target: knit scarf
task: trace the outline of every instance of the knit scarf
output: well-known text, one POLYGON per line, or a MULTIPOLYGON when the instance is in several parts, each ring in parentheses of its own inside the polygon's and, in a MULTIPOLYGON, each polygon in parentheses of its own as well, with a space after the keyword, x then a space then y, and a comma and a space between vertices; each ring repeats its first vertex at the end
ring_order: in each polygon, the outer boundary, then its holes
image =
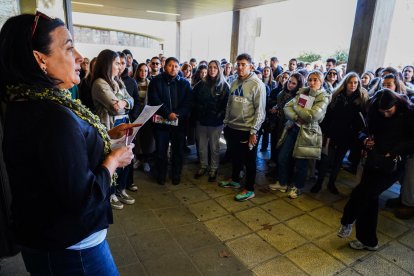
MULTIPOLYGON (((68 108, 81 119, 88 123, 97 130, 103 141, 104 145, 104 156, 106 157, 111 151, 111 142, 109 136, 108 136, 106 127, 101 123, 99 117, 94 114, 85 106, 78 99, 74 100, 71 97, 71 93, 67 90, 62 90, 55 88, 49 88, 39 89, 24 85, 12 85, 6 87, 6 94, 10 100, 21 98, 33 100, 48 100, 50 101, 68 108)), ((111 185, 116 185, 117 174, 115 172, 112 177, 111 185)))

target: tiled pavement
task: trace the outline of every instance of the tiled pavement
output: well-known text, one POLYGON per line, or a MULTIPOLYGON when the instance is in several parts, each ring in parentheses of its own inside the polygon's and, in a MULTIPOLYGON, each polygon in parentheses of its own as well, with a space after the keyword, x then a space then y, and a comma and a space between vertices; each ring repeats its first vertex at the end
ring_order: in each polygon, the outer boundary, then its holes
MULTIPOLYGON (((114 211, 115 223, 109 229, 108 241, 121 275, 333 275, 414 275, 414 219, 404 221, 395 218, 390 210, 381 209, 378 229, 381 248, 377 252, 357 251, 350 249, 347 245, 350 239, 341 239, 336 236, 342 209, 355 182, 354 176, 342 171, 337 183, 342 196, 335 196, 324 190, 316 195, 307 192, 296 200, 287 199, 287 193, 273 192, 266 189, 268 182, 264 175, 266 154, 259 153, 256 197, 247 202, 240 203, 233 200, 235 191, 218 187, 216 183, 207 183, 207 176, 195 181, 192 176, 198 168, 194 155, 187 157, 181 184, 177 186, 169 184, 163 187, 158 185, 142 172, 137 172, 135 178, 140 190, 134 194, 136 203, 119 211, 114 211)), ((26 275, 20 256, 3 260, 0 275, 26 275)), ((395 197, 399 187, 395 185, 381 196, 381 206, 388 197, 395 197)), ((225 165, 220 170, 219 179, 230 174, 230 165, 225 165)))

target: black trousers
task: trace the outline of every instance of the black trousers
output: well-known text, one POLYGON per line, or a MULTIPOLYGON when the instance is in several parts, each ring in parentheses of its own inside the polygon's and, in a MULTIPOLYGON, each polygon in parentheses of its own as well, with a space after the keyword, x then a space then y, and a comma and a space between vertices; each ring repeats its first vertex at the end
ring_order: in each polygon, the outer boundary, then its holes
POLYGON ((242 131, 233 129, 229 127, 225 127, 225 131, 230 141, 232 160, 232 180, 236 182, 240 182, 240 172, 245 164, 246 168, 246 182, 245 189, 249 191, 254 191, 254 186, 256 175, 256 165, 257 145, 250 149, 249 148, 249 144, 248 142, 250 135, 249 131, 242 131))
POLYGON ((378 217, 378 207, 379 195, 395 183, 398 179, 399 173, 397 172, 390 174, 386 174, 379 170, 375 170, 364 169, 364 170, 360 184, 354 188, 344 210, 341 220, 342 225, 351 224, 355 221, 356 233, 357 239, 365 245, 370 246, 376 246, 378 243, 376 232, 378 217))
POLYGON ((156 146, 156 154, 155 166, 158 180, 165 181, 167 176, 168 168, 168 152, 169 144, 171 141, 171 162, 172 166, 171 177, 173 179, 180 179, 183 164, 184 154, 185 135, 185 131, 181 129, 175 129, 174 130, 175 126, 170 126, 168 130, 168 128, 163 129, 159 128, 154 128, 154 134, 156 146))
POLYGON ((318 170, 318 178, 316 184, 318 185, 322 185, 327 172, 331 169, 328 185, 329 187, 334 185, 342 164, 342 161, 347 152, 347 148, 334 145, 330 145, 328 151, 328 155, 322 154, 318 170))

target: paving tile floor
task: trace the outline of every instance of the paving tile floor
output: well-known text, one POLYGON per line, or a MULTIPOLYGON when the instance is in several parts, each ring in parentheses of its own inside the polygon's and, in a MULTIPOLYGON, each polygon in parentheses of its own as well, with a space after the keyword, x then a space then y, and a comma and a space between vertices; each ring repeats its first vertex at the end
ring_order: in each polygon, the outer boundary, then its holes
MULTIPOLYGON (((138 169, 135 174, 135 181, 139 188, 138 193, 130 193, 136 198, 136 203, 119 211, 114 211, 115 224, 109 227, 108 240, 115 260, 121 275, 327 275, 414 275, 414 219, 400 220, 394 217, 392 211, 384 208, 385 201, 391 197, 396 197, 399 191, 399 186, 395 185, 381 195, 378 229, 380 248, 377 252, 356 251, 349 248, 348 243, 355 234, 349 239, 339 239, 336 234, 343 208, 352 189, 355 185, 355 177, 342 170, 337 182, 341 195, 333 195, 324 189, 316 195, 308 192, 312 184, 308 183, 302 196, 294 200, 288 198, 287 193, 275 192, 266 189, 269 182, 264 175, 267 169, 266 161, 269 153, 258 153, 256 197, 249 201, 240 203, 233 200, 236 191, 218 187, 216 183, 209 183, 206 176, 196 180, 192 175, 198 170, 194 151, 192 155, 187 156, 180 185, 174 186, 168 183, 164 186, 158 186, 150 177, 138 169)), ((20 255, 0 261, 0 275, 27 275, 20 255)), ((231 164, 225 164, 220 169, 218 179, 224 179, 230 175, 231 164)))

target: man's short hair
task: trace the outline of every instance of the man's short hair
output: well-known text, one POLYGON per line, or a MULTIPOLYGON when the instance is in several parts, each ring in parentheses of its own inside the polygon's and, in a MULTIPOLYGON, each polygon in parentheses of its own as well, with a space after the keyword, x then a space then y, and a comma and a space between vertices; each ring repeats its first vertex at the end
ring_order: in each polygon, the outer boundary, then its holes
POLYGON ((335 66, 337 62, 335 58, 329 58, 325 61, 327 62, 325 63, 332 62, 334 66, 335 66))
POLYGON ((243 59, 247 60, 251 65, 252 61, 252 57, 249 54, 245 53, 241 53, 243 54, 238 55, 236 59, 236 61, 243 60, 243 59))
POLYGON ((126 49, 122 51, 125 55, 131 55, 129 56, 133 57, 132 52, 130 50, 126 49))
POLYGON ((153 59, 157 59, 161 62, 160 58, 157 56, 155 56, 151 58, 151 62, 153 59))
POLYGON ((270 61, 277 61, 278 63, 278 58, 276 57, 271 57, 270 61))
POLYGON ((190 60, 190 64, 192 62, 197 62, 195 58, 191 58, 190 60))
POLYGON ((172 61, 177 62, 175 63, 179 64, 179 60, 177 58, 173 57, 170 57, 166 59, 165 64, 166 65, 170 63, 172 61))

